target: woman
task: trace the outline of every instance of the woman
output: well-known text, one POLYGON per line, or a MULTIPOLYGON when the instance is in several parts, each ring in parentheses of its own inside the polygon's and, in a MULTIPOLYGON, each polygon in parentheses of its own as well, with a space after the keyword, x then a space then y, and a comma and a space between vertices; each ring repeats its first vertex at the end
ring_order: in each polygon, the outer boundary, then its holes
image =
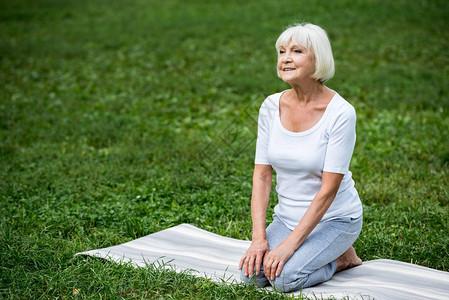
POLYGON ((330 44, 325 31, 316 25, 303 24, 290 27, 281 34, 276 43, 278 54, 277 71, 280 78, 292 88, 270 96, 262 104, 259 113, 258 129, 251 208, 253 226, 252 243, 240 262, 243 282, 254 282, 260 286, 271 285, 280 290, 287 292, 311 286, 329 280, 335 272, 362 264, 352 245, 360 233, 362 225, 362 206, 351 175, 348 169, 355 142, 355 130, 356 116, 354 108, 338 94, 323 84, 334 75, 334 63, 330 44), (277 175, 277 190, 279 202, 274 209, 273 222, 266 228, 266 215, 273 169, 277 175))

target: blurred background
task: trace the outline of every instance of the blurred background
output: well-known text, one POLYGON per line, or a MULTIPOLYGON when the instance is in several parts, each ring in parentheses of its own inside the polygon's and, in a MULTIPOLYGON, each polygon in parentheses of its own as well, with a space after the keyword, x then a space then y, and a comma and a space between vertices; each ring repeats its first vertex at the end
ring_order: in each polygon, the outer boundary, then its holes
MULTIPOLYGON (((138 284, 142 272, 126 269, 130 281, 122 279, 123 269, 73 257, 76 252, 118 244, 182 223, 188 223, 213 232, 240 239, 251 239, 250 201, 258 109, 266 96, 288 88, 276 75, 275 41, 286 26, 299 22, 310 22, 325 28, 330 38, 336 63, 336 75, 327 84, 352 104, 357 110, 357 142, 351 167, 364 207, 365 222, 362 234, 355 246, 362 259, 389 258, 449 271, 448 201, 449 131, 449 6, 445 0, 422 1, 348 0, 320 1, 163 1, 143 0, 121 1, 24 0, 0 1, 0 199, 1 295, 11 297, 66 297, 75 287, 87 295, 133 290, 137 296, 192 296, 206 283, 197 281, 165 287, 144 288, 138 284), (96 276, 110 283, 99 286, 88 279, 96 276)), ((270 210, 276 203, 274 185, 270 210)), ((169 273, 169 281, 182 279, 169 273)))

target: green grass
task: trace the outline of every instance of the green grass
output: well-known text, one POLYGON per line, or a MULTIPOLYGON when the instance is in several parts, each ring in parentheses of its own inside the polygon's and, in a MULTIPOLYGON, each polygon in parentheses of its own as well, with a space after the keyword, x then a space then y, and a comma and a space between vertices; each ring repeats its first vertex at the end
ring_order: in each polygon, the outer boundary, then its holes
MULTIPOLYGON (((288 88, 276 77, 274 43, 284 26, 299 21, 309 21, 323 26, 331 37, 336 63, 336 76, 328 84, 356 107, 358 115, 356 148, 351 167, 365 210, 363 231, 355 246, 362 259, 388 258, 449 271, 449 201, 448 182, 449 150, 449 10, 445 1, 234 1, 83 1, 6 1, 0 0, 0 246, 0 298, 71 298, 75 288, 81 298, 282 298, 278 293, 264 293, 239 285, 218 285, 206 280, 153 267, 140 269, 72 256, 76 252, 119 244, 182 223, 188 223, 219 234, 247 240, 251 237, 250 200, 257 111, 266 95, 288 88)), ((277 196, 273 194, 269 210, 273 208, 277 196)))

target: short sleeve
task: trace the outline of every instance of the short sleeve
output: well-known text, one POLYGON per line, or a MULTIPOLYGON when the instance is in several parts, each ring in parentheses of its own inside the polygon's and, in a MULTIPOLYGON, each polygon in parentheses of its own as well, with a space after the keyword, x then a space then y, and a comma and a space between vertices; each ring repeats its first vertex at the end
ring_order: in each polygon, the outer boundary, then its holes
POLYGON ((334 173, 346 174, 348 171, 355 144, 356 136, 356 114, 354 108, 349 105, 343 105, 330 132, 325 158, 323 171, 334 173))
POLYGON ((268 158, 268 147, 270 136, 271 127, 271 123, 273 116, 275 112, 275 107, 274 107, 271 99, 267 98, 262 104, 259 110, 258 123, 258 130, 256 147, 255 160, 255 164, 270 165, 268 158))

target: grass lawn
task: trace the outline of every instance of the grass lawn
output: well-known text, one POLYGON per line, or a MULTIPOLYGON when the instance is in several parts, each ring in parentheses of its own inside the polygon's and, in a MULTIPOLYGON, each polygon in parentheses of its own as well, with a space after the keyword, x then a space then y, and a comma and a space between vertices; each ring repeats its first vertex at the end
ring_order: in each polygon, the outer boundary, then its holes
MULTIPOLYGON (((182 223, 189 223, 203 229, 234 238, 249 239, 251 235, 250 200, 258 108, 266 96, 288 88, 276 75, 274 43, 284 27, 299 20, 319 24, 329 32, 336 62, 336 76, 327 84, 354 105, 358 113, 357 142, 351 168, 364 208, 364 228, 355 246, 363 261, 386 257, 449 272, 449 49, 449 7, 446 0, 420 1, 346 1, 245 1, 61 0, 0 0, 0 298, 94 298, 244 298, 290 298, 287 294, 265 293, 240 285, 227 286, 157 268, 139 269, 73 256, 76 252, 119 244, 182 223)), ((272 193, 270 212, 276 203, 276 195, 272 193)))

